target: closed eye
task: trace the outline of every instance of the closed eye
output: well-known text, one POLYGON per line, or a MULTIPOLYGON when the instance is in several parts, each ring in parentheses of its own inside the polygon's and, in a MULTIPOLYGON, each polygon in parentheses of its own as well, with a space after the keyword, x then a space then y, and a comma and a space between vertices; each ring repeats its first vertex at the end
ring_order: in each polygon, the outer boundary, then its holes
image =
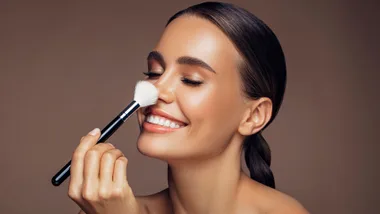
POLYGON ((144 72, 142 73, 148 77, 148 79, 150 79, 161 76, 161 74, 159 73, 157 73, 149 71, 148 72, 144 72))
POLYGON ((204 83, 200 81, 197 81, 186 78, 182 78, 182 82, 187 85, 192 86, 194 87, 199 86, 204 83))
MULTIPOLYGON (((204 83, 201 81, 192 80, 184 77, 180 80, 185 84, 193 87, 199 86, 204 83)), ((144 72, 142 73, 148 77, 148 79, 153 79, 157 78, 162 75, 159 73, 157 73, 149 71, 148 72, 144 72)))

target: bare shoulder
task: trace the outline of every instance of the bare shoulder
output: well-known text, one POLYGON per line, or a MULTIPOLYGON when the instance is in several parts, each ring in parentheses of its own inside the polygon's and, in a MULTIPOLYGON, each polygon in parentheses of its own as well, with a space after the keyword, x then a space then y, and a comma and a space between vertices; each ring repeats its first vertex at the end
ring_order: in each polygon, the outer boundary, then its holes
POLYGON ((239 210, 239 213, 249 213, 248 210, 252 212, 258 213, 279 214, 310 214, 303 206, 303 205, 294 198, 282 192, 259 183, 247 177, 242 179, 241 186, 239 193, 239 203, 244 210, 239 210))
POLYGON ((171 213, 171 207, 169 197, 168 190, 167 188, 161 191, 150 195, 144 196, 137 196, 136 198, 139 204, 142 209, 144 214, 159 214, 163 213, 164 214, 171 213))
POLYGON ((276 191, 278 196, 275 199, 274 206, 271 212, 269 213, 274 214, 309 214, 309 213, 301 203, 292 197, 281 192, 277 190, 274 191, 276 191))

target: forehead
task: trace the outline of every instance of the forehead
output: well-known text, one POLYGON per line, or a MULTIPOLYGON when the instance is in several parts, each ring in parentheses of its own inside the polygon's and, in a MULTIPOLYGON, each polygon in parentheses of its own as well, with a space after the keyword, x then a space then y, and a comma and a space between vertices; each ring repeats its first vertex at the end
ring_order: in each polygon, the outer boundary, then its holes
POLYGON ((239 57, 239 55, 233 44, 225 34, 215 25, 209 21, 195 16, 184 15, 173 20, 166 28, 162 36, 155 49, 162 53, 167 61, 172 61, 181 56, 190 56, 198 58, 204 61, 216 70, 217 72, 221 66, 235 68, 236 63, 239 57))

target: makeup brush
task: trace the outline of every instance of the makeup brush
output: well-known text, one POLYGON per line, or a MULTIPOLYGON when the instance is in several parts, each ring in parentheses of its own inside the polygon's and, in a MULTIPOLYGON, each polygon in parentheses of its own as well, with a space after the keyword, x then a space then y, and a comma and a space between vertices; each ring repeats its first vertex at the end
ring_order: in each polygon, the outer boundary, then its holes
MULTIPOLYGON (((136 84, 135 89, 134 100, 114 119, 101 131, 101 135, 97 143, 103 143, 138 109, 141 107, 152 105, 156 103, 158 98, 158 91, 154 85, 149 82, 145 81, 140 81, 136 84)), ((58 186, 70 175, 71 159, 62 169, 53 176, 51 181, 54 186, 58 186)))

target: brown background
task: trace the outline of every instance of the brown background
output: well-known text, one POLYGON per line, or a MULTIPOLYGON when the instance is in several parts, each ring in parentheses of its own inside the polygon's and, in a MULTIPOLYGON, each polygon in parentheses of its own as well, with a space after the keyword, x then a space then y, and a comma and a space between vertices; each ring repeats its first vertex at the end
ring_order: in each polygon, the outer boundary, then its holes
MULTIPOLYGON (((139 1, 135 2, 119 1, 115 2, 71 1, 0 1, 0 93, 1 97, 0 116, 1 143, 0 166, 0 213, 53 213, 58 214, 77 213, 78 208, 67 196, 67 181, 60 187, 51 186, 50 179, 61 166, 68 161, 81 136, 96 127, 102 128, 132 100, 135 83, 146 69, 145 56, 156 44, 168 18, 179 10, 199 1, 139 1)), ((293 1, 262 1, 234 1, 239 5, 251 11, 265 21, 277 34, 283 46, 287 58, 288 74, 288 85, 283 105, 276 120, 264 133, 273 151, 273 169, 279 190, 287 193, 298 199, 311 213, 378 213, 379 169, 378 146, 376 132, 379 126, 378 99, 380 75, 376 66, 379 58, 379 8, 374 1, 293 1)), ((153 193, 166 187, 166 172, 165 163, 140 155, 135 146, 138 130, 134 116, 111 138, 111 142, 124 151, 130 161, 128 171, 130 184, 138 195, 153 193)))

